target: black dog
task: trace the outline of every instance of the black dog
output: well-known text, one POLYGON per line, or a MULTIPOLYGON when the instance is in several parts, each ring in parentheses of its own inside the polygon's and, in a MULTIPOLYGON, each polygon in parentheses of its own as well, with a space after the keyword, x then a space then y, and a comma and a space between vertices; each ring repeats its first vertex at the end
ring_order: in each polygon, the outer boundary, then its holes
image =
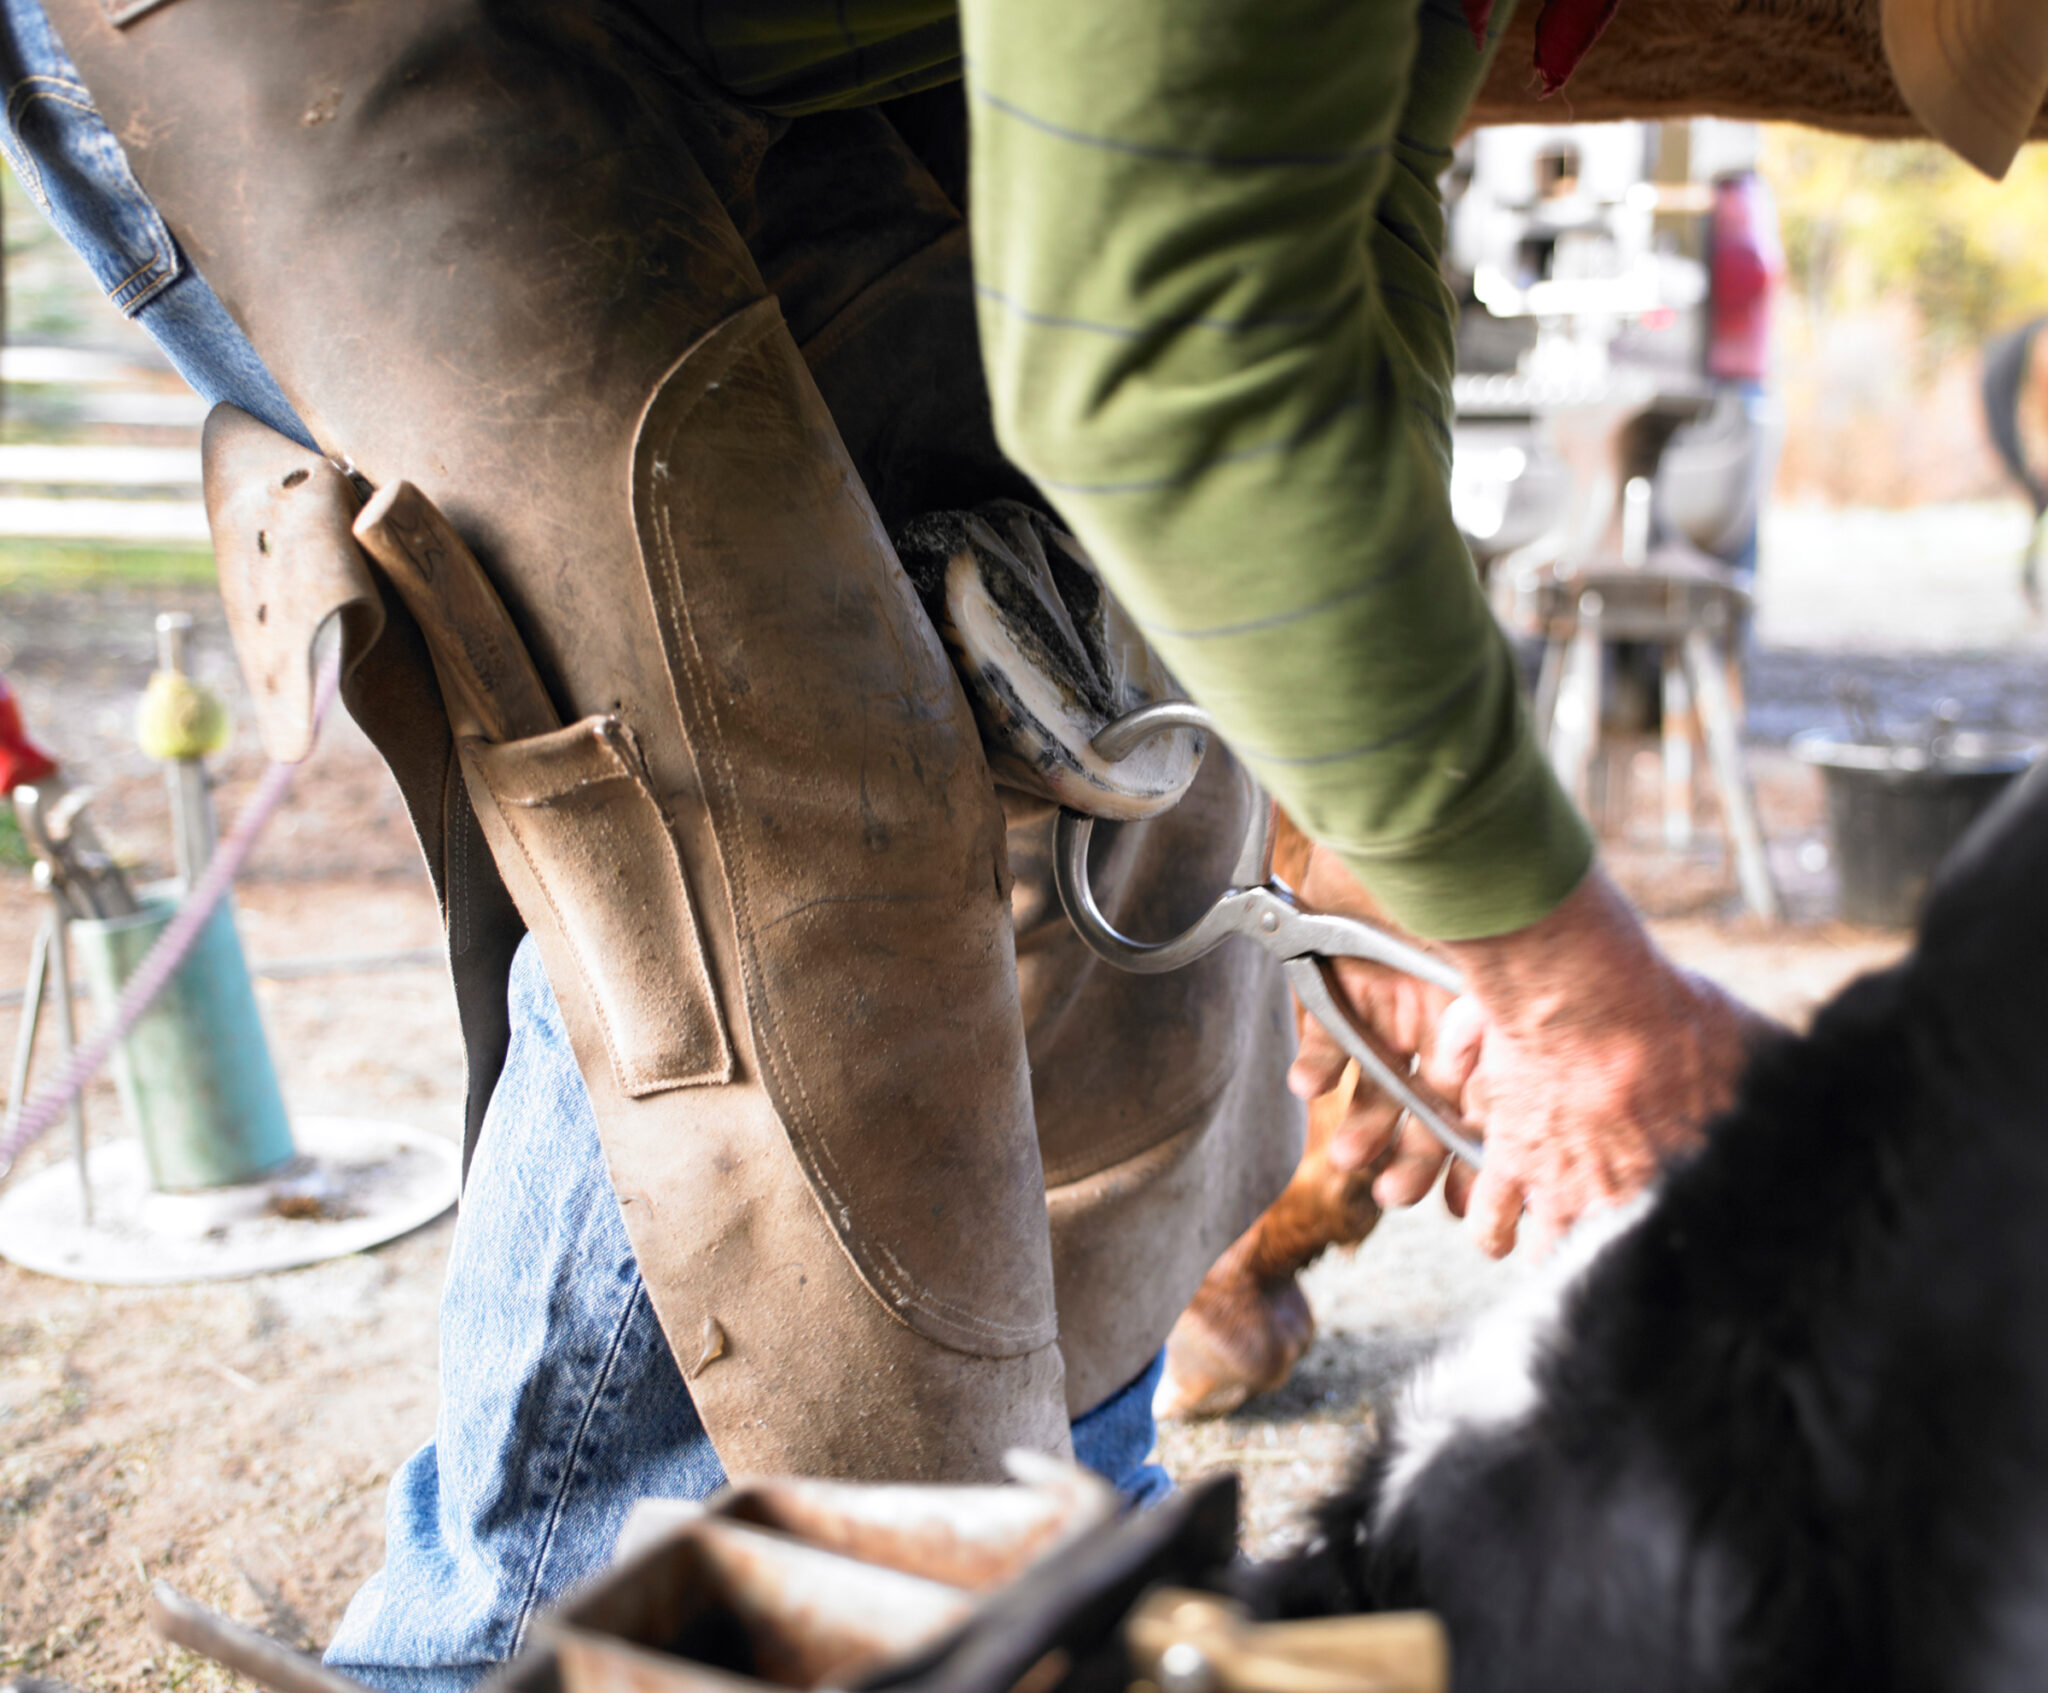
POLYGON ((2048 1686, 2048 770, 2017 786, 1957 849, 1935 886, 1916 949, 1902 965, 1852 984, 1800 1039, 1786 1038, 1757 1055, 1735 1107, 1649 1201, 1569 1242, 1538 1288, 1422 1372, 1353 1487, 1319 1512, 1320 1538, 1294 1561, 1249 1574, 1247 1595, 1269 1616, 1426 1606, 1448 1625, 1458 1693, 1670 1693, 1938 1689, 1970 1693, 2048 1686))

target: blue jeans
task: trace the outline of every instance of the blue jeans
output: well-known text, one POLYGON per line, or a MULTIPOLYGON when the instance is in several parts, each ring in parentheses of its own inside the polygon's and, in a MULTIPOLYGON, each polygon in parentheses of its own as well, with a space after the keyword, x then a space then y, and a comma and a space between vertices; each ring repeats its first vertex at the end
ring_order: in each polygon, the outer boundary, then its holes
MULTIPOLYGON (((465 1188, 442 1307, 439 1409, 435 1437, 401 1467, 388 1496, 386 1565, 355 1597, 329 1649, 328 1660, 380 1688, 462 1690, 518 1648, 533 1614, 606 1561, 628 1510, 638 1496, 704 1497, 725 1475, 656 1324, 607 1180, 593 1114, 532 942, 521 946, 510 983, 511 1044, 465 1188)), ((208 402, 228 401, 308 445, 314 444, 245 337, 175 243, 89 99, 36 0, 0 0, 0 71, 7 97, 0 140, 19 179, 109 292, 208 402)), ((1148 1504, 1170 1489, 1165 1472, 1147 1461, 1154 1440, 1151 1400, 1161 1361, 1073 1425, 1076 1455, 1135 1501, 1148 1504)))
MULTIPOLYGON (((441 1312, 440 1406, 435 1437, 402 1467, 388 1494, 386 1565, 354 1598, 328 1650, 327 1662, 380 1688, 463 1689, 518 1647, 532 1616, 606 1561, 633 1500, 644 1495, 701 1498, 723 1484, 724 1473, 656 1323, 600 1155, 595 1119, 533 941, 520 945, 511 977, 512 1044, 467 1179, 441 1312)), ((1076 1456, 1134 1500, 1149 1504, 1170 1490, 1165 1472, 1148 1460, 1154 1437, 1151 1401, 1161 1365, 1158 1359, 1139 1379, 1073 1424, 1076 1456)))
POLYGON ((86 264, 115 305, 147 331, 190 385, 210 404, 228 401, 308 446, 315 444, 244 335, 176 244, 157 210, 134 177, 118 142, 99 116, 37 0, 0 0, 0 78, 7 94, 0 143, 19 182, 86 264))

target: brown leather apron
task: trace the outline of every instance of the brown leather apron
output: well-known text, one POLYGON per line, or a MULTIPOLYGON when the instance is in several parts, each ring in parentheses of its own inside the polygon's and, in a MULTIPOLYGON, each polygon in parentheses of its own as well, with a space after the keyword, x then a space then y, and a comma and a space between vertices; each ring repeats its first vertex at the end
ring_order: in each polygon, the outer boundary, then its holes
MULTIPOLYGON (((455 744, 407 615, 345 556, 348 484, 301 450, 219 425, 211 492, 224 571, 299 586, 296 620, 237 619, 245 665, 300 689, 323 580, 354 612, 348 701, 399 777, 444 905, 478 1118, 505 1049, 504 975, 522 927, 535 933, 594 1103, 612 1179, 655 1307, 727 1469, 906 1478, 992 1477, 1006 1447, 1065 1448, 1067 1420, 1140 1371, 1208 1264, 1284 1182, 1300 1140, 1282 1077, 1292 1037, 1276 975, 1247 948, 1166 979, 1121 978, 1086 955, 1052 903, 1044 809, 1008 823, 956 678, 888 543, 885 522, 1024 489, 988 439, 959 214, 878 112, 778 124, 719 98, 673 50, 652 11, 588 1, 489 6, 469 0, 181 0, 144 9, 55 0, 50 13, 147 191, 326 450, 373 484, 409 477, 449 513, 491 573, 569 729, 523 742, 455 744)), ((1188 804, 1108 840, 1097 887, 1134 927, 1220 884, 1243 824, 1239 791, 1219 757, 1188 804)))

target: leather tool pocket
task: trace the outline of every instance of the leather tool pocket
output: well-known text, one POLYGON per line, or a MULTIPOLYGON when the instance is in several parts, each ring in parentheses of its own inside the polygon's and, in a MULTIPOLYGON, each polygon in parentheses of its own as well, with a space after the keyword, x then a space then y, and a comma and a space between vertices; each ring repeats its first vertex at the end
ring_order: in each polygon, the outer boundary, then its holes
POLYGON ((700 932, 676 849, 630 733, 619 717, 595 716, 546 735, 502 744, 466 739, 462 755, 489 794, 545 897, 596 1007, 619 1088, 636 1098, 681 1087, 729 1082, 734 1072, 733 1052, 705 961, 700 932))

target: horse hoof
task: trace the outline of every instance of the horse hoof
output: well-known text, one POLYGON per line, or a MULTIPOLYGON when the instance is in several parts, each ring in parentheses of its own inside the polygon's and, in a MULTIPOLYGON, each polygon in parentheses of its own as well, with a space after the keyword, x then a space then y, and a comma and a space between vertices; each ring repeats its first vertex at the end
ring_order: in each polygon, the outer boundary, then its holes
POLYGON ((1283 1385, 1315 1334, 1314 1318, 1297 1282, 1292 1277, 1268 1283, 1205 1281, 1168 1336, 1164 1374, 1154 1400, 1155 1417, 1178 1420, 1217 1417, 1231 1412, 1253 1397, 1283 1385))

